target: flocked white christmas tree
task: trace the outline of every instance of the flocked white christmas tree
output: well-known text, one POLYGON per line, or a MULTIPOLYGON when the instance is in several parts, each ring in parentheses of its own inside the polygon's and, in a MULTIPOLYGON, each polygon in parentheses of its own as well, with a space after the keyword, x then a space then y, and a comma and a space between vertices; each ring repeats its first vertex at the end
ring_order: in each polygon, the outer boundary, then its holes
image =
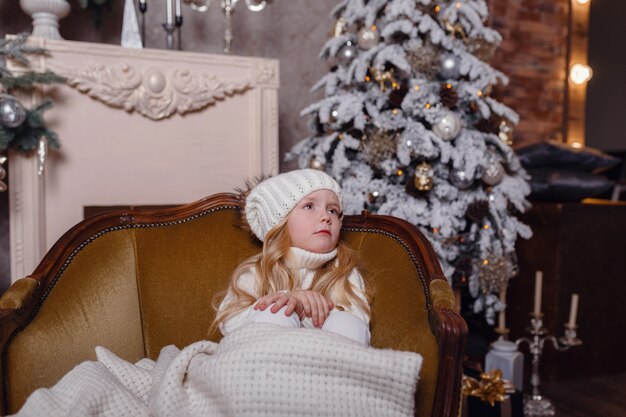
POLYGON ((344 209, 347 214, 359 213, 362 209, 403 218, 418 226, 430 240, 438 255, 445 274, 453 285, 467 288, 474 312, 484 311, 488 322, 493 325, 494 313, 505 307, 499 302, 498 293, 515 273, 516 265, 514 247, 517 237, 530 238, 531 230, 517 219, 516 214, 527 209, 529 188, 525 173, 510 146, 512 126, 518 122, 518 114, 490 96, 494 86, 508 84, 507 76, 487 64, 502 38, 497 32, 485 26, 489 10, 484 0, 343 0, 332 13, 336 20, 333 36, 323 46, 321 57, 331 63, 331 70, 312 89, 324 89, 324 98, 305 109, 302 114, 311 116, 314 135, 297 143, 287 155, 287 159, 297 159, 300 166, 324 169, 340 182, 344 191, 344 209))

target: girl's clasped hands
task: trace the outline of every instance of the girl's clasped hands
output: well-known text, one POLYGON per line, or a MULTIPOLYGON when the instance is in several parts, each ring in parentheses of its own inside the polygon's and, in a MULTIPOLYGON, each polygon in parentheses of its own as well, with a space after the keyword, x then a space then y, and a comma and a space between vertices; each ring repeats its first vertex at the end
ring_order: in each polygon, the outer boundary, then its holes
POLYGON ((334 307, 334 303, 326 298, 317 291, 305 290, 296 290, 288 292, 279 292, 267 295, 261 298, 254 307, 254 310, 264 311, 268 306, 272 306, 270 310, 272 313, 276 313, 286 305, 285 316, 289 316, 295 311, 301 320, 305 317, 311 318, 314 326, 321 328, 330 312, 334 307))

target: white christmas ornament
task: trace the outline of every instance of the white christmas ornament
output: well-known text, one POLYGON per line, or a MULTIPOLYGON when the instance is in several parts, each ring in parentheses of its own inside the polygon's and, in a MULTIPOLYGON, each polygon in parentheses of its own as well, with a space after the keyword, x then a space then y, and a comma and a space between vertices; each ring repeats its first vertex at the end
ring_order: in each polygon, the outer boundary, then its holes
POLYGON ((446 111, 444 115, 433 125, 432 129, 435 134, 445 140, 449 140, 454 139, 458 135, 460 131, 462 126, 462 122, 459 116, 455 113, 451 111, 446 111))
POLYGON ((378 44, 380 38, 379 33, 375 26, 370 27, 365 27, 361 29, 358 33, 358 38, 357 43, 360 48, 367 50, 372 48, 378 44))

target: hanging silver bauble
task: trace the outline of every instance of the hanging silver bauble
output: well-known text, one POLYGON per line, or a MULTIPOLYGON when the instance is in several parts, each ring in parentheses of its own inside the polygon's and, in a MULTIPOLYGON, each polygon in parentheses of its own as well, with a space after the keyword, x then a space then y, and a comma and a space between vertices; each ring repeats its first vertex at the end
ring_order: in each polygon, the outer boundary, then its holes
POLYGON ((360 48, 367 50, 372 48, 378 45, 380 37, 379 33, 375 26, 370 27, 365 27, 359 30, 358 34, 357 43, 360 48))
POLYGON ((450 173, 449 179, 452 184, 459 189, 464 190, 470 188, 473 183, 473 178, 469 177, 467 173, 463 170, 455 169, 453 168, 450 173))
POLYGON ((266 6, 268 1, 264 0, 246 0, 246 4, 248 9, 252 11, 258 12, 263 10, 266 6))
POLYGON ((347 41, 345 45, 340 48, 337 54, 337 58, 340 63, 345 66, 349 65, 356 56, 358 52, 357 48, 351 41, 347 41))
POLYGON ((462 123, 460 117, 455 113, 451 111, 446 111, 442 117, 434 124, 432 128, 433 132, 443 139, 448 140, 454 139, 459 133, 462 127, 462 123))
POLYGON ((498 184, 502 181, 505 172, 504 168, 501 163, 494 158, 490 158, 488 165, 486 166, 483 174, 482 179, 485 183, 491 186, 498 184))
POLYGON ((2 125, 11 128, 15 128, 23 123, 27 114, 23 106, 12 96, 5 94, 0 94, 0 125, 2 125))
POLYGON ((455 54, 451 53, 445 53, 440 56, 440 67, 439 74, 441 78, 445 80, 452 79, 457 79, 460 74, 459 66, 460 68, 460 60, 455 54))

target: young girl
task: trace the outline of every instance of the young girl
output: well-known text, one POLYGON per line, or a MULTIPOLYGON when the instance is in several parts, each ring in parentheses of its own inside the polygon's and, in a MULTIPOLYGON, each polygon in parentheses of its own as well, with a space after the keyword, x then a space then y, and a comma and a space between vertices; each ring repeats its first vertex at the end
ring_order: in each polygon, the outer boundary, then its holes
POLYGON ((339 185, 332 177, 318 170, 304 169, 289 172, 264 180, 251 190, 246 198, 244 212, 246 221, 251 230, 263 243, 263 252, 243 262, 234 272, 225 295, 218 307, 214 324, 226 335, 250 323, 271 323, 287 327, 318 328, 343 335, 365 345, 369 345, 370 335, 369 327, 370 311, 364 281, 356 268, 356 253, 339 240, 342 217, 341 191, 339 185))

